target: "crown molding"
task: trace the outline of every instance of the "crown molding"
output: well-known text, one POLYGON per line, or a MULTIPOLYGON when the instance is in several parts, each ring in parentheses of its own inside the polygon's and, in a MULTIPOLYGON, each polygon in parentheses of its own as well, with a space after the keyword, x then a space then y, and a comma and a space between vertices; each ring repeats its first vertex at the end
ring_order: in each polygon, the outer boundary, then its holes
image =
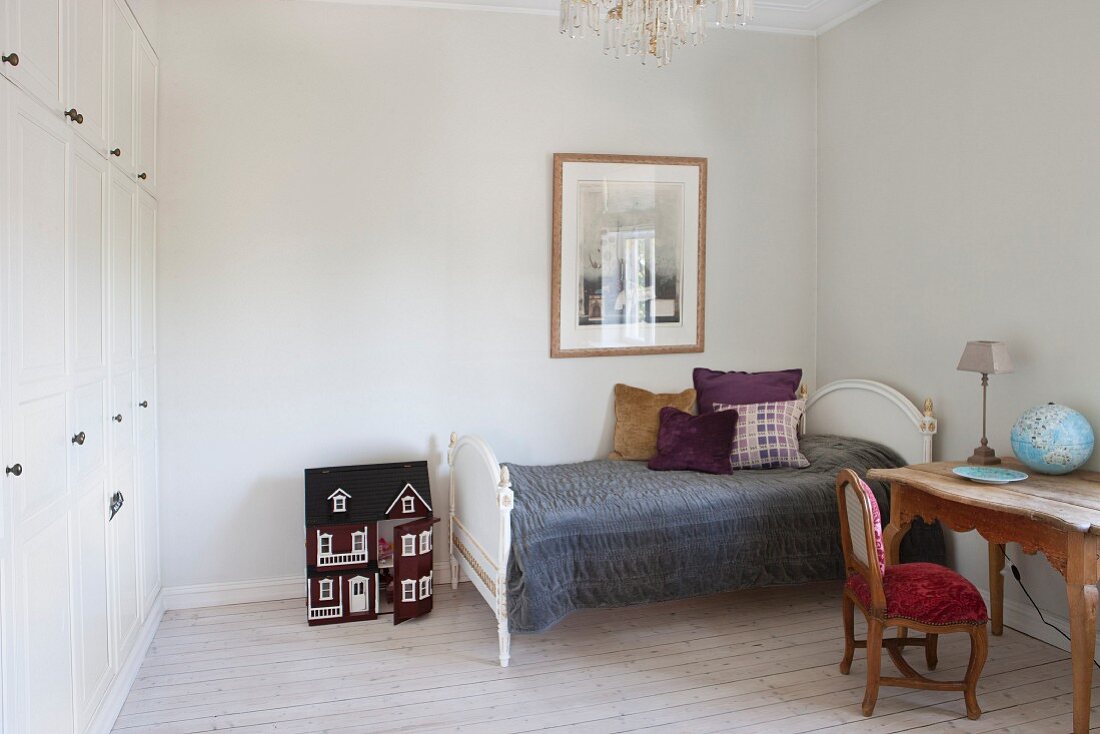
MULTIPOLYGON (((879 3, 882 0, 757 0, 755 20, 744 27, 720 24, 716 27, 767 33, 804 36, 818 36, 879 3)), ((558 17, 559 0, 302 0, 308 2, 322 2, 343 4, 509 13, 558 17)))

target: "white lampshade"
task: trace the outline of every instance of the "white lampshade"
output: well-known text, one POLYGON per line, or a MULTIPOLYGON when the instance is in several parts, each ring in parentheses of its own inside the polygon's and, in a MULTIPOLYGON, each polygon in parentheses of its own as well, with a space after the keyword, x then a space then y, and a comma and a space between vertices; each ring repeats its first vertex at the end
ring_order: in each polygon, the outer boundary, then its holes
POLYGON ((1014 372, 1014 366, 1005 343, 996 341, 968 341, 956 370, 976 372, 984 374, 1000 374, 1014 372))

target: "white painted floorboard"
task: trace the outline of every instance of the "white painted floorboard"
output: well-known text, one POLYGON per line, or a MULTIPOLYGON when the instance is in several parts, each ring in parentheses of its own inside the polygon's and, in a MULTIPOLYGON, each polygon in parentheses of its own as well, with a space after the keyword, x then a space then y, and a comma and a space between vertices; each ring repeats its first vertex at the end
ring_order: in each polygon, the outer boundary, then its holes
MULTIPOLYGON (((905 732, 1069 732, 1072 691, 1067 653, 1011 630, 991 640, 989 658, 979 686, 980 721, 966 720, 961 694, 883 688, 874 718, 860 715, 866 666, 860 649, 849 677, 837 671, 842 648, 838 583, 770 588, 622 609, 578 612, 547 634, 513 636, 511 668, 503 669, 496 664, 496 628, 491 612, 470 584, 462 584, 457 592, 438 588, 432 615, 394 627, 388 620, 308 628, 303 599, 167 612, 116 724, 118 734, 181 734, 228 730, 235 734, 390 731, 508 733, 539 731, 574 732, 777 732, 905 732)), ((965 634, 940 638, 939 677, 961 678, 969 650, 965 634)), ((920 670, 924 666, 920 649, 907 653, 920 670)), ((884 657, 883 674, 897 674, 884 657)), ((1100 705, 1093 716, 1100 727, 1100 705)))

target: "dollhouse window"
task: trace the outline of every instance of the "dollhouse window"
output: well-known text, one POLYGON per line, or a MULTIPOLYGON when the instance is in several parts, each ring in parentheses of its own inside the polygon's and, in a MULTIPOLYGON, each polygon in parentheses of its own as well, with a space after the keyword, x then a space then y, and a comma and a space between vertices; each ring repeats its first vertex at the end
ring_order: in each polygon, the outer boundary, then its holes
POLYGON ((432 540, 432 534, 430 530, 427 530, 420 533, 419 540, 419 548, 420 554, 424 554, 430 552, 432 548, 431 542, 432 540))
POLYGON ((362 553, 365 548, 365 534, 360 531, 352 533, 352 553, 362 553))
POLYGON ((414 602, 417 600, 416 593, 416 581, 411 579, 402 580, 402 602, 414 602))
POLYGON ((416 555, 416 536, 411 534, 402 535, 402 556, 412 556, 416 555))
POLYGON ((415 512, 415 500, 412 496, 407 496, 402 499, 402 513, 411 513, 415 512))
POLYGON ((430 578, 426 576, 419 579, 419 599, 425 599, 431 595, 430 584, 430 578))
POLYGON ((332 534, 319 534, 318 549, 319 554, 324 556, 331 555, 332 549, 332 534))
POLYGON ((324 601, 329 601, 333 599, 333 583, 331 579, 322 579, 319 583, 319 600, 324 601))
POLYGON ((345 497, 341 495, 333 498, 333 512, 345 512, 346 508, 345 497))

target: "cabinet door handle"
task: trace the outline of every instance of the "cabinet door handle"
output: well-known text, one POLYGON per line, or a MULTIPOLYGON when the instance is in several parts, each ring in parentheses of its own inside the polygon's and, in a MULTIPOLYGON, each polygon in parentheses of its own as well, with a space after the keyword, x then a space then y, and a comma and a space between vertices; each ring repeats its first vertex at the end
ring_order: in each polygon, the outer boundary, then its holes
POLYGON ((143 400, 137 405, 142 408, 148 408, 148 404, 149 405, 147 400, 143 400))
POLYGON ((115 148, 109 151, 112 156, 119 157, 121 156, 121 152, 120 148, 115 148))
POLYGON ((17 477, 21 475, 23 470, 21 464, 17 463, 13 465, 5 468, 5 475, 13 475, 17 477))
POLYGON ((141 172, 143 173, 138 174, 137 178, 144 180, 147 179, 147 175, 145 172, 141 172))
POLYGON ((76 108, 71 108, 64 113, 66 117, 78 124, 82 124, 84 119, 82 114, 79 113, 76 108))
POLYGON ((4 63, 8 63, 12 66, 18 66, 19 62, 19 58, 18 54, 13 52, 13 53, 0 57, 4 63))
POLYGON ((117 423, 122 423, 123 419, 123 418, 122 414, 118 414, 112 417, 112 419, 117 423))
POLYGON ((85 432, 81 431, 73 436, 71 440, 72 444, 81 445, 85 444, 86 436, 85 432))

